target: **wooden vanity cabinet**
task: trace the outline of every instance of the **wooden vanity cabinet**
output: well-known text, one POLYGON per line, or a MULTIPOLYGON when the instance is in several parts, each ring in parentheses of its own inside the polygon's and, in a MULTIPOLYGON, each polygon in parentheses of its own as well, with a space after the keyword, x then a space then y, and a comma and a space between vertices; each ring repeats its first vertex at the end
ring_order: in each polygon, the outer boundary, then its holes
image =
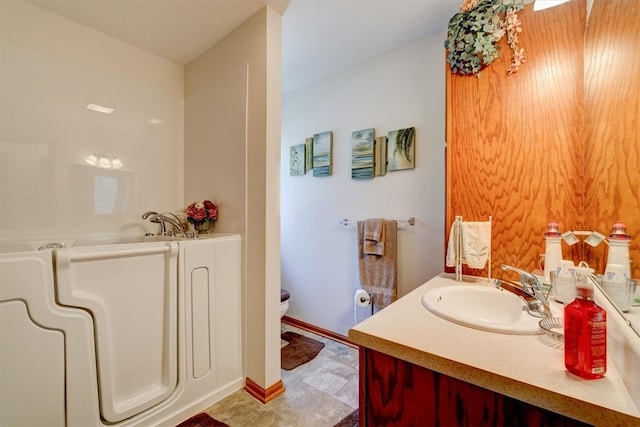
POLYGON ((586 424, 564 416, 434 371, 365 347, 360 347, 360 367, 359 426, 366 426, 523 426, 581 426, 586 424))

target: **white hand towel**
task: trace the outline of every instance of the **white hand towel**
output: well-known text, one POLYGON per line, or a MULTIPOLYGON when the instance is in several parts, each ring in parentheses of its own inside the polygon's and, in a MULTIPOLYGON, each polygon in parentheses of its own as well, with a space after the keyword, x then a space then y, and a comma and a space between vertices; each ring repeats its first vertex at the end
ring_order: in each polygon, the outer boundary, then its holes
POLYGON ((446 260, 446 267, 456 267, 456 259, 460 254, 456 254, 456 243, 455 245, 457 235, 456 230, 459 221, 454 221, 451 226, 449 236, 447 247, 446 260))
POLYGON ((479 222, 462 222, 461 224, 463 261, 471 268, 478 269, 484 269, 488 259, 491 237, 491 221, 479 222))

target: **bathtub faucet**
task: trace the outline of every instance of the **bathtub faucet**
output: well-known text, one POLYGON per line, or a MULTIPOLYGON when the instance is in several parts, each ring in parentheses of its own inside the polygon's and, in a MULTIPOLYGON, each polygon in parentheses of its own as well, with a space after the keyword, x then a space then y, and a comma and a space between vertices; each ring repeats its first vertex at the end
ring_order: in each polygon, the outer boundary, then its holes
POLYGON ((177 232, 180 237, 185 237, 186 228, 183 224, 182 220, 176 215, 170 212, 165 212, 161 214, 161 215, 165 222, 169 223, 174 227, 174 231, 177 232))
POLYGON ((154 211, 147 211, 142 216, 143 219, 147 219, 151 222, 160 224, 160 231, 158 234, 162 236, 171 235, 177 233, 181 237, 185 237, 185 229, 183 225, 181 220, 174 214, 170 212, 167 212, 160 214, 154 211), (169 233, 166 228, 166 223, 173 225, 173 230, 169 233))
POLYGON ((157 215, 158 213, 154 211, 148 211, 141 215, 142 219, 148 219, 149 216, 153 215, 157 215))

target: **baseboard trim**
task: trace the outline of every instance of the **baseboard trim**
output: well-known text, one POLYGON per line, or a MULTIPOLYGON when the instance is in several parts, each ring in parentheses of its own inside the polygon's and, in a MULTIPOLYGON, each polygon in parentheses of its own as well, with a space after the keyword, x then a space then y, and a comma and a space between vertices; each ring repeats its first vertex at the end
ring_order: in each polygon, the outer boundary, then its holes
POLYGON ((280 380, 271 386, 266 389, 263 388, 247 377, 245 383, 245 390, 251 395, 259 401, 264 404, 269 402, 279 395, 285 392, 285 388, 283 384, 282 380, 280 380))
POLYGON ((351 341, 348 337, 319 327, 291 317, 284 315, 281 320, 284 323, 316 334, 322 336, 329 338, 356 349, 360 347, 351 341))

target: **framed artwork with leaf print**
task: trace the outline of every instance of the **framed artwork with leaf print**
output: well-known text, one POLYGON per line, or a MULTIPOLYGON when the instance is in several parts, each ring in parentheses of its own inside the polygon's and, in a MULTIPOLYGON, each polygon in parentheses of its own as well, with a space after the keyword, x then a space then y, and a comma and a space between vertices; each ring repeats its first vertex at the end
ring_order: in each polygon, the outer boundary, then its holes
POLYGON ((411 169, 415 168, 415 127, 391 131, 388 133, 387 150, 387 171, 393 171, 411 169))

